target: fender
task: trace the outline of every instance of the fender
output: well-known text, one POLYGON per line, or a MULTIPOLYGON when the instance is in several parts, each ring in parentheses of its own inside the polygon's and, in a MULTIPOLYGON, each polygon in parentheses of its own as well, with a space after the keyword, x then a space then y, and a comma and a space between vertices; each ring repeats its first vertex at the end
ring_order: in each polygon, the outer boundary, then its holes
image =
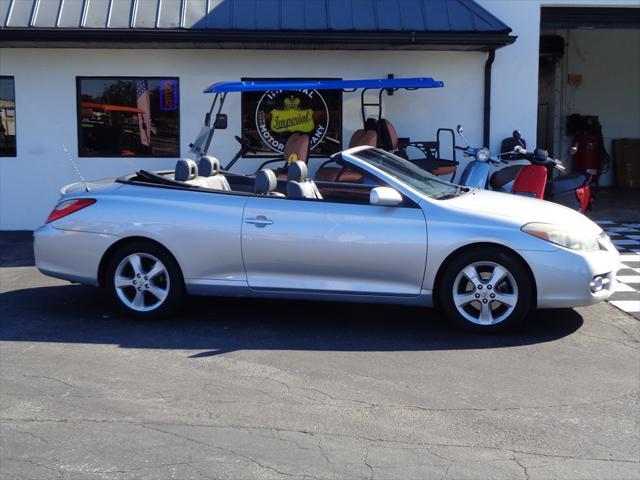
POLYGON ((474 160, 467 164, 458 183, 461 185, 483 189, 487 188, 487 182, 492 169, 488 162, 483 162, 476 160, 474 160))
POLYGON ((514 181, 512 192, 516 194, 534 197, 539 199, 543 199, 547 180, 547 171, 546 167, 539 165, 529 165, 522 168, 518 173, 514 181))

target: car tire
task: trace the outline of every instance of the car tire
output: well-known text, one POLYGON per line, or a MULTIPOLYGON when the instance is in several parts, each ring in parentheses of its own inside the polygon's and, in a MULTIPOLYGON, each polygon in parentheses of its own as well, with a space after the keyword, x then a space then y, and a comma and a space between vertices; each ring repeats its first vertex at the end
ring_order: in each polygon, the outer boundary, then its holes
POLYGON ((496 332, 512 331, 522 327, 532 307, 534 298, 534 286, 526 266, 521 259, 511 252, 498 248, 483 246, 467 250, 456 256, 445 267, 438 290, 438 304, 445 317, 458 326, 470 331, 491 333, 496 332))
POLYGON ((106 284, 117 305, 125 314, 142 319, 153 319, 164 318, 175 312, 182 303, 186 295, 183 277, 180 269, 176 261, 170 253, 160 246, 151 242, 137 241, 126 245, 114 252, 109 261, 106 272, 106 284))

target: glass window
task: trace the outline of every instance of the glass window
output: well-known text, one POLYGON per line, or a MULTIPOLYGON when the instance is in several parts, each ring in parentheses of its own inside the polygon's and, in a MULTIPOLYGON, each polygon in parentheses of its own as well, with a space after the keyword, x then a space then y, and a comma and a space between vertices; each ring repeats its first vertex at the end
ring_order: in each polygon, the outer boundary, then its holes
POLYGON ((0 76, 0 157, 16 157, 16 122, 14 77, 0 76))
POLYGON ((350 154, 370 164, 396 179, 414 188, 424 194, 432 198, 441 199, 448 198, 458 193, 458 187, 450 183, 442 181, 436 177, 406 160, 381 150, 368 148, 350 154))
MULTIPOLYGON (((309 90, 297 91, 276 90, 276 91, 242 92, 242 136, 256 146, 257 156, 271 157, 283 154, 286 141, 294 132, 309 135, 309 152, 311 157, 327 157, 342 150, 342 91, 330 90, 309 90)), ((275 79, 263 78, 242 78, 247 81, 266 81, 275 79)), ((285 79, 289 80, 305 80, 303 79, 285 79)))
POLYGON ((126 78, 81 77, 77 78, 79 156, 88 157, 115 157, 132 156, 155 157, 178 157, 180 153, 179 134, 179 80, 175 78, 126 78))

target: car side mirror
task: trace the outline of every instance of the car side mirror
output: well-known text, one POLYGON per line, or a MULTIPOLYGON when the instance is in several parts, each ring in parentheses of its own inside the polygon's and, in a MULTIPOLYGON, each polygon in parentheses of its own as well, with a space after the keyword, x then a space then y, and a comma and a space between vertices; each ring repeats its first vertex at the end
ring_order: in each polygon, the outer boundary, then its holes
POLYGON ((370 195, 370 204, 378 206, 398 206, 403 203, 403 199, 400 193, 396 190, 392 188, 388 187, 376 187, 371 190, 370 195))

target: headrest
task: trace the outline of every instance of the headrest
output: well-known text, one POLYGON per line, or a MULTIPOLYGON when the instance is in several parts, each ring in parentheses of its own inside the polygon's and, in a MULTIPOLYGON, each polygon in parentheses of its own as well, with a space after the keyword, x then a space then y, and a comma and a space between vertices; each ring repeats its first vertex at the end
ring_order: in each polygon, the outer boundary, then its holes
POLYGON ((306 180, 308 177, 308 170, 306 164, 302 161, 295 161, 288 166, 288 172, 287 179, 290 181, 295 181, 300 182, 306 180))
POLYGON ((197 165, 194 160, 188 159, 182 159, 177 162, 175 169, 175 174, 174 176, 175 180, 184 182, 185 181, 192 180, 198 176, 198 169, 197 165))
POLYGON ((219 160, 215 157, 208 155, 200 158, 198 166, 199 174, 201 176, 207 177, 215 175, 219 172, 220 168, 220 164, 219 160))
POLYGON ((291 134, 285 143, 283 153, 285 161, 288 161, 292 154, 296 155, 298 160, 306 162, 308 158, 310 140, 309 135, 295 132, 291 134))
POLYGON ((377 130, 378 121, 374 118, 369 118, 365 121, 364 126, 364 130, 366 131, 373 130, 377 130))
POLYGON ((276 189, 277 185, 277 179, 275 174, 272 170, 268 169, 264 169, 259 171, 256 175, 255 183, 255 187, 254 191, 258 194, 266 194, 276 189))
POLYGON ((358 146, 362 146, 366 145, 376 147, 377 145, 378 133, 374 130, 365 130, 361 129, 355 131, 350 140, 349 147, 350 148, 358 146))
POLYGON ((386 150, 391 150, 395 149, 398 145, 398 137, 397 132, 395 128, 390 121, 385 119, 381 119, 378 125, 378 129, 380 134, 379 140, 382 148, 386 150))

